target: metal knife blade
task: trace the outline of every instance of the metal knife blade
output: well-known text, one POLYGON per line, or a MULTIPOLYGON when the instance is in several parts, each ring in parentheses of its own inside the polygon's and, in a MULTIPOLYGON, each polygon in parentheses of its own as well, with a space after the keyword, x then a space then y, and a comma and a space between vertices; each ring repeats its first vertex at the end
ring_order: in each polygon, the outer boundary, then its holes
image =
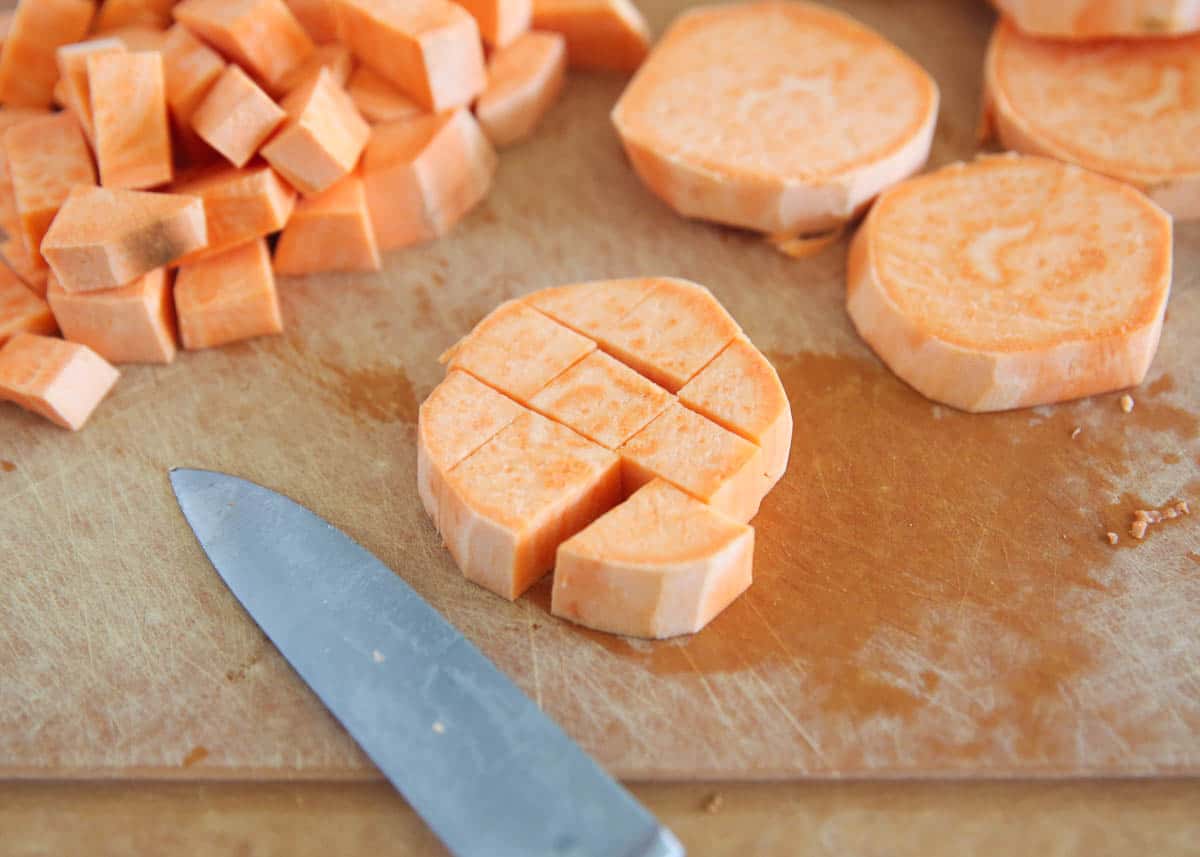
POLYGON ((219 575, 279 650, 455 856, 462 857, 682 857, 685 851, 677 839, 576 744, 477 649, 397 575, 340 530, 288 498, 246 480, 211 471, 176 468, 169 477, 184 516, 219 575))

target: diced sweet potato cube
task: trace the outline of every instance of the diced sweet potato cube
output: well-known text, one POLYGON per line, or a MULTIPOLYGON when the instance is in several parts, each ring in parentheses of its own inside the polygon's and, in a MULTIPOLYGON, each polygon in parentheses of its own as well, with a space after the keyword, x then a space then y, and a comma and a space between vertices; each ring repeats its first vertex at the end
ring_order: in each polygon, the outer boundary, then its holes
POLYGON ((529 304, 557 321, 586 336, 596 339, 612 328, 635 307, 647 298, 662 278, 630 278, 626 279, 585 282, 540 290, 527 298, 529 304))
POLYGON ((207 240, 203 203, 194 196, 85 187, 72 193, 49 228, 42 243, 42 252, 62 287, 68 291, 88 291, 113 288, 129 283, 154 269, 167 266, 186 254, 205 245, 207 240))
POLYGON ((628 493, 657 477, 662 478, 738 521, 749 521, 756 513, 767 488, 763 478, 763 460, 760 448, 678 403, 674 403, 621 447, 623 488, 628 493))
POLYGON ((345 39, 357 57, 400 88, 428 110, 439 113, 470 103, 485 87, 485 75, 478 26, 468 12, 448 0, 338 0, 345 39))
POLYGON ((539 414, 522 414, 450 471, 441 508, 441 527, 447 546, 466 577, 503 597, 514 600, 553 566, 556 546, 585 526, 620 500, 620 468, 615 454, 539 414))
POLYGON ((167 30, 137 25, 118 28, 107 31, 104 35, 117 39, 123 43, 129 52, 161 52, 167 37, 167 30))
POLYGON ((292 215, 297 194, 267 165, 258 162, 242 169, 221 165, 204 169, 180 179, 171 190, 175 193, 199 197, 203 201, 208 241, 206 246, 180 259, 178 264, 185 264, 219 253, 282 229, 292 215))
POLYGON ((381 250, 388 250, 429 240, 446 233, 488 193, 497 163, 496 154, 468 110, 459 110, 449 114, 434 115, 375 126, 364 155, 363 175, 371 217, 381 250))
POLYGON ((486 317, 461 341, 448 352, 449 368, 466 371, 521 403, 527 403, 554 378, 595 349, 595 343, 561 325, 518 301, 510 301, 498 307, 486 317))
POLYGON ((645 19, 631 0, 533 0, 533 29, 561 32, 567 39, 568 62, 571 68, 593 70, 634 71, 645 58, 649 49, 649 30, 645 19))
POLYGON ((142 27, 158 30, 166 29, 171 24, 171 12, 176 0, 103 0, 96 18, 93 29, 100 33, 127 27, 142 27))
POLYGON ((8 267, 0 266, 0 347, 16 334, 23 332, 48 335, 54 334, 57 330, 55 320, 46 301, 36 295, 8 267))
POLYGON ((373 124, 416 118, 426 114, 425 110, 410 97, 389 81, 367 66, 363 65, 354 70, 347 85, 347 92, 364 118, 373 124))
POLYGON ((58 83, 62 92, 62 105, 73 112, 88 138, 93 138, 93 128, 87 65, 87 60, 90 55, 121 53, 127 53, 126 45, 118 39, 107 37, 75 43, 58 48, 56 55, 60 78, 58 83))
POLYGON ((270 90, 271 94, 277 97, 283 97, 292 91, 308 84, 319 72, 322 68, 327 69, 331 77, 338 86, 346 87, 353 68, 353 57, 348 48, 340 43, 330 43, 317 46, 309 58, 280 79, 270 90))
POLYGON ((80 429, 120 376, 117 370, 87 347, 60 339, 22 332, 14 337, 0 351, 0 399, 6 399, 67 429, 74 430, 80 429))
POLYGON ((532 0, 454 0, 462 6, 475 18, 482 39, 488 46, 499 47, 507 46, 528 30, 531 22, 533 9, 532 0))
POLYGON ((359 271, 380 270, 381 261, 368 211, 361 177, 351 174, 320 194, 301 200, 280 235, 274 256, 275 272, 282 274, 305 274, 326 271, 359 271))
POLYGON ((84 39, 94 12, 91 0, 22 0, 17 8, 0 57, 0 103, 12 106, 47 107, 52 103, 52 92, 59 75, 55 54, 57 47, 84 39))
POLYGON ((418 424, 418 493, 435 526, 440 527, 440 505, 444 495, 446 479, 451 469, 527 410, 522 406, 466 373, 452 370, 420 406, 418 424))
POLYGON ((616 449, 662 412, 675 399, 668 392, 603 352, 594 351, 566 370, 531 398, 530 404, 536 410, 610 449, 616 449))
POLYGON ((192 350, 219 346, 255 337, 281 333, 282 324, 275 284, 265 240, 259 239, 220 254, 179 268, 175 288, 175 300, 181 339, 184 348, 192 350))
POLYGON ((289 94, 282 104, 289 117, 283 127, 262 150, 263 157, 286 179, 301 192, 307 194, 319 193, 350 173, 354 168, 370 134, 370 127, 358 112, 346 92, 334 82, 327 69, 322 69, 311 82, 289 94))
POLYGON ((102 186, 111 188, 142 189, 154 187, 170 181, 173 175, 169 126, 166 105, 162 57, 158 52, 134 52, 125 54, 90 54, 87 58, 87 73, 91 99, 95 148, 102 186))
POLYGON ((174 8, 175 18, 268 85, 272 85, 298 65, 305 61, 314 49, 313 42, 282 0, 185 0, 174 8))
POLYGON ((91 155, 78 122, 69 112, 31 119, 4 131, 4 147, 11 179, 22 240, 34 263, 40 265, 39 248, 48 227, 72 189, 78 185, 95 186, 96 180, 91 155))
POLYGON ((752 579, 754 530, 723 515, 667 483, 656 479, 559 546, 557 551, 551 613, 598 630, 639 637, 662 638, 699 631, 748 587, 752 579))
POLYGON ((341 37, 335 4, 335 0, 285 0, 290 10, 313 41, 319 45, 338 41, 341 37))
POLYGON ((159 268, 122 287, 90 292, 66 292, 51 275, 47 298, 64 338, 87 346, 111 363, 170 363, 176 355, 175 322, 168 271, 159 268))
POLYGON ((49 114, 46 110, 39 108, 0 108, 0 227, 10 236, 20 235, 20 223, 16 208, 11 177, 9 172, 7 159, 2 142, 4 131, 31 118, 45 117, 49 114))
POLYGON ((39 253, 36 259, 30 254, 19 237, 9 237, 0 244, 0 253, 6 266, 20 279, 31 292, 42 298, 46 296, 49 270, 42 260, 39 253))
POLYGON ((242 167, 250 160, 272 133, 286 119, 286 113, 236 65, 230 64, 222 73, 195 110, 191 119, 192 127, 200 137, 235 166, 242 167))
POLYGON ((475 105, 475 112, 481 126, 491 142, 498 147, 510 145, 527 137, 560 94, 565 80, 566 66, 565 40, 559 33, 527 32, 511 44, 495 51, 488 64, 488 86, 475 105))
POLYGON ((209 90, 220 76, 227 64, 219 54, 195 36, 184 25, 176 24, 167 33, 162 52, 167 103, 177 125, 190 127, 191 118, 209 90))
POLYGON ((786 393, 773 366, 745 337, 738 336, 724 350, 679 390, 679 399, 683 404, 761 447, 764 455, 764 474, 768 491, 786 470, 790 451, 793 426, 792 414, 786 393))

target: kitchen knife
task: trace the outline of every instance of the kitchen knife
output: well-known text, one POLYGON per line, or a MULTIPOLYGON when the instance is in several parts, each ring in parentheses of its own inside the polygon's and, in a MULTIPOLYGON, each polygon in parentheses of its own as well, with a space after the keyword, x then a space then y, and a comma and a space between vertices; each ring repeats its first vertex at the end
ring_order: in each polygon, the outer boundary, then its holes
POLYGON ((177 468, 169 476, 182 511, 212 565, 263 631, 453 854, 463 857, 682 857, 685 851, 677 839, 576 744, 477 649, 396 574, 341 531, 292 500, 246 480, 211 471, 177 468))

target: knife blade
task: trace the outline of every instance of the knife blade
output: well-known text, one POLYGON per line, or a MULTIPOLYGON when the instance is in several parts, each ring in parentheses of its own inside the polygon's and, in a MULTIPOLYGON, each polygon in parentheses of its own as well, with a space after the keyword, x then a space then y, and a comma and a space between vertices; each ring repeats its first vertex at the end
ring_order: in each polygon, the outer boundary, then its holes
POLYGON ((685 852, 679 841, 575 743, 473 645, 395 573, 348 536, 298 503, 250 481, 213 471, 174 468, 169 477, 182 512, 209 560, 233 593, 293 667, 456 857, 682 857, 685 852))

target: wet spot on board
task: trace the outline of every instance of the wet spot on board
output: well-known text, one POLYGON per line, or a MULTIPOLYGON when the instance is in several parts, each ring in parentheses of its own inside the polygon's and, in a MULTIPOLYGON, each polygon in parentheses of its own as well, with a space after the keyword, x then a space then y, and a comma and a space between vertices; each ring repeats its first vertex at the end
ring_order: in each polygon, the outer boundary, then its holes
POLYGON ((191 749, 184 757, 181 763, 183 767, 189 767, 199 763, 208 757, 209 752, 204 746, 196 746, 191 749))
POLYGON ((7 460, 0 460, 0 471, 8 473, 14 472, 17 468, 15 463, 7 460))

